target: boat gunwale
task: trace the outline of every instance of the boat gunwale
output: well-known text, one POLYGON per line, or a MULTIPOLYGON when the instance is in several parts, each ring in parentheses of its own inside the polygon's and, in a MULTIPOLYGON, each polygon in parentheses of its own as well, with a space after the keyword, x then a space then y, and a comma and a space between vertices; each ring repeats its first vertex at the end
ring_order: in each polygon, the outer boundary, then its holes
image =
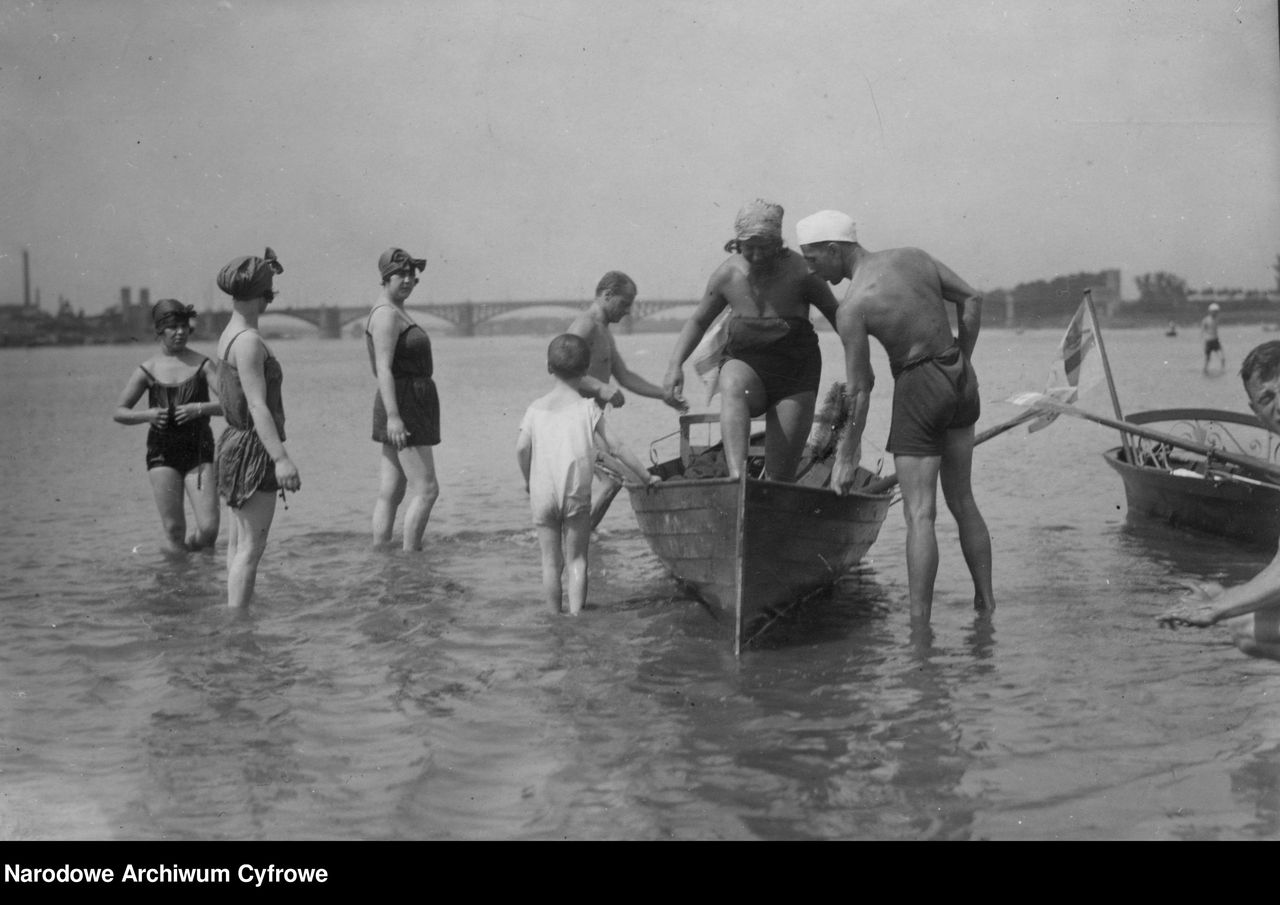
MULTIPOLYGON (((791 491, 799 491, 809 494, 834 496, 840 499, 857 499, 871 501, 891 500, 895 494, 891 489, 877 493, 866 493, 859 490, 854 490, 847 494, 838 494, 829 487, 819 487, 765 478, 756 478, 748 476, 744 480, 751 485, 781 488, 791 491)), ((738 483, 742 479, 723 476, 690 478, 682 476, 674 476, 649 485, 641 485, 637 483, 627 483, 627 489, 634 494, 641 494, 668 489, 679 489, 695 486, 726 486, 738 483)))
MULTIPOLYGON (((1190 476, 1175 475, 1168 469, 1130 462, 1122 457, 1123 447, 1117 446, 1103 451, 1101 455, 1106 463, 1123 476, 1127 473, 1134 475, 1158 477, 1162 479, 1190 480, 1190 476)), ((1216 480, 1212 477, 1200 476, 1202 480, 1216 487, 1229 486, 1241 492, 1280 493, 1280 484, 1272 484, 1227 472, 1216 480), (1236 482, 1233 478, 1245 478, 1236 482)))
POLYGON ((1123 420, 1136 424, 1150 424, 1168 421, 1191 421, 1214 420, 1267 430, 1267 426, 1255 415, 1230 410, 1199 407, 1180 407, 1176 408, 1148 410, 1126 414, 1123 420))

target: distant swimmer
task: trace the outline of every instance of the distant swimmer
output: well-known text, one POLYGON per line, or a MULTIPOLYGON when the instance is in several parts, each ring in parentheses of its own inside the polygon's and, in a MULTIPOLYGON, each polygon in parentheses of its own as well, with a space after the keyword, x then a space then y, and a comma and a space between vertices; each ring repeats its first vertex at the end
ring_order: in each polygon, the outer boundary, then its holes
POLYGON ((146 466, 166 538, 166 551, 173 553, 213 548, 219 531, 219 509, 214 461, 215 445, 209 418, 223 413, 219 402, 210 400, 210 380, 216 380, 217 369, 213 361, 187 347, 195 309, 175 299, 161 299, 152 309, 153 324, 162 352, 135 369, 118 402, 114 420, 124 425, 148 424, 146 466), (195 527, 188 536, 183 492, 193 507, 195 527), (133 409, 144 393, 148 395, 148 408, 138 411, 133 409))
POLYGON ((809 270, 802 259, 784 245, 782 234, 783 207, 760 199, 744 206, 734 222, 735 236, 724 247, 732 254, 713 272, 697 308, 681 330, 664 379, 665 396, 670 403, 683 403, 683 365, 722 311, 730 310, 719 374, 721 401, 720 424, 729 475, 738 478, 745 468, 752 417, 766 416, 765 467, 767 477, 779 481, 793 481, 813 419, 822 365, 818 339, 811 320, 811 308, 816 308, 835 327, 837 304, 831 289, 809 270))
POLYGON ((974 606, 981 611, 993 609, 991 537, 972 493, 971 473, 974 427, 980 413, 978 384, 971 360, 980 328, 982 296, 952 270, 919 248, 900 248, 871 252, 858 243, 853 219, 840 211, 824 210, 798 221, 796 234, 809 269, 833 285, 849 279, 849 287, 837 313, 838 331, 844 347, 851 414, 837 447, 831 485, 841 494, 852 490, 874 378, 870 363, 869 337, 875 337, 887 353, 894 383, 891 424, 886 448, 893 456, 902 492, 907 531, 907 567, 912 621, 928 624, 939 557, 935 529, 937 485, 940 479, 945 500, 959 527, 960 545, 975 588, 974 606), (954 306, 959 337, 952 336, 947 304, 954 306))
POLYGON ((1216 352, 1220 361, 1220 371, 1225 371, 1225 356, 1221 346, 1218 331, 1218 314, 1221 307, 1216 303, 1211 303, 1208 307, 1208 312, 1201 322, 1201 333, 1204 343, 1204 356, 1203 373, 1208 374, 1211 355, 1216 352))
MULTIPOLYGON (((1247 655, 1280 660, 1280 551, 1270 564, 1246 583, 1227 589, 1215 583, 1196 583, 1182 601, 1159 616, 1159 623, 1170 628, 1186 625, 1204 627, 1226 620, 1233 629, 1235 645, 1247 655)), ((1280 434, 1280 340, 1260 344, 1246 356, 1241 369, 1241 376, 1253 411, 1272 433, 1280 434)))

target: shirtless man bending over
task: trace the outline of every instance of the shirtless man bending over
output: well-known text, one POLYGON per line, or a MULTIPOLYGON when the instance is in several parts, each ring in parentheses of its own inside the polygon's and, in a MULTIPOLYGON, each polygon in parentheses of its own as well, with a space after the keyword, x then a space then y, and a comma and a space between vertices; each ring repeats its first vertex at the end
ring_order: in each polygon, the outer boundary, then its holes
POLYGON ((744 470, 752 417, 766 416, 765 474, 775 481, 793 481, 811 425, 821 373, 821 357, 817 337, 810 319, 810 306, 816 307, 835 327, 836 302, 831 289, 809 271, 803 260, 783 245, 782 234, 783 207, 761 200, 747 204, 735 219, 735 238, 724 247, 733 254, 714 271, 695 311, 683 327, 675 345, 664 382, 668 403, 683 403, 683 365, 716 317, 727 307, 731 310, 719 379, 721 398, 720 424, 729 476, 739 477, 744 470))
POLYGON ((937 485, 940 477, 945 502, 958 523, 962 551, 975 587, 975 608, 988 611, 994 607, 990 535, 971 491, 971 470, 974 428, 980 412, 977 382, 970 360, 980 328, 982 296, 951 270, 917 247, 871 252, 858 244, 854 221, 839 211, 822 211, 800 221, 795 229, 805 260, 813 272, 834 285, 847 279, 851 282, 839 308, 837 328, 844 346, 851 415, 837 448, 831 486, 843 494, 852 488, 874 378, 869 361, 869 337, 875 337, 886 350, 895 381, 891 427, 886 449, 893 454, 903 498, 907 530, 907 560, 912 622, 929 623, 938 559, 935 525, 937 485), (959 337, 953 338, 945 304, 956 305, 959 337))

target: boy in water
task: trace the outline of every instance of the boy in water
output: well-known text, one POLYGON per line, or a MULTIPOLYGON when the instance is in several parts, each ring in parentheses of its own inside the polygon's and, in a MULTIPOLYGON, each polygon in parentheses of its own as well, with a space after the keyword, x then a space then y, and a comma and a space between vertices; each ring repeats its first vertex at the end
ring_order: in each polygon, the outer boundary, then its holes
POLYGON ((528 407, 520 426, 517 442, 517 458, 524 477, 541 550, 543 587, 547 602, 555 612, 563 612, 562 574, 567 562, 569 614, 578 615, 585 602, 587 586, 587 557, 591 526, 591 485, 597 445, 620 461, 644 485, 659 480, 648 473, 639 459, 608 432, 602 411, 593 399, 581 397, 578 387, 592 360, 589 344, 577 335, 563 334, 554 338, 547 349, 548 371, 555 379, 555 387, 528 407))

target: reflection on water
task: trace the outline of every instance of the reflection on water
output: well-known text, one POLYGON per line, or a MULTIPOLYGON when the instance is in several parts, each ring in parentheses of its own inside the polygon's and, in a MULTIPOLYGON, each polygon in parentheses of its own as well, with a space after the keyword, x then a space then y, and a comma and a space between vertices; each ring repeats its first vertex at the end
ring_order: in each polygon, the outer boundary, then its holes
MULTIPOLYGON (((940 564, 932 627, 914 632, 907 617, 902 510, 894 506, 864 565, 835 589, 790 612, 735 660, 725 630, 662 572, 620 497, 592 541, 589 606, 578 619, 551 615, 540 602, 539 556, 512 450, 519 416, 544 375, 542 337, 435 338, 446 439, 435 455, 443 486, 422 555, 368 549, 369 516, 377 485, 377 448, 367 440, 371 384, 360 342, 280 341, 291 442, 307 488, 278 512, 250 611, 227 613, 223 554, 172 559, 157 553, 158 523, 142 466, 143 435, 110 423, 116 379, 136 364, 135 349, 2 350, 0 372, 25 430, 0 432, 0 455, 17 467, 0 552, 0 728, 5 738, 0 839, 818 839, 1273 838, 1280 835, 1280 671, 1237 654, 1226 632, 1158 632, 1153 621, 1187 579, 1236 582, 1253 574, 1266 557, 1126 521, 1122 486, 1100 459, 1111 435, 1080 424, 1005 434, 975 454, 975 487, 996 547, 997 612, 978 615, 950 516, 939 514, 940 564), (38 395, 59 418, 18 401, 38 395), (68 423, 81 426, 74 443, 63 442, 68 423)), ((1201 381, 1193 342, 1184 369, 1162 344, 1160 363, 1147 359, 1141 336, 1107 338, 1128 405, 1185 398, 1229 409, 1239 388, 1201 381)), ((998 399, 1039 384, 1058 335, 984 333, 984 425, 1010 416, 998 399)), ((667 409, 634 399, 609 419, 636 450, 672 430, 667 409)), ((646 375, 667 357, 670 336, 619 337, 629 362, 646 375)), ((825 381, 838 377, 839 345, 824 332, 825 381)), ((884 439, 888 403, 873 404, 868 436, 884 439)))

